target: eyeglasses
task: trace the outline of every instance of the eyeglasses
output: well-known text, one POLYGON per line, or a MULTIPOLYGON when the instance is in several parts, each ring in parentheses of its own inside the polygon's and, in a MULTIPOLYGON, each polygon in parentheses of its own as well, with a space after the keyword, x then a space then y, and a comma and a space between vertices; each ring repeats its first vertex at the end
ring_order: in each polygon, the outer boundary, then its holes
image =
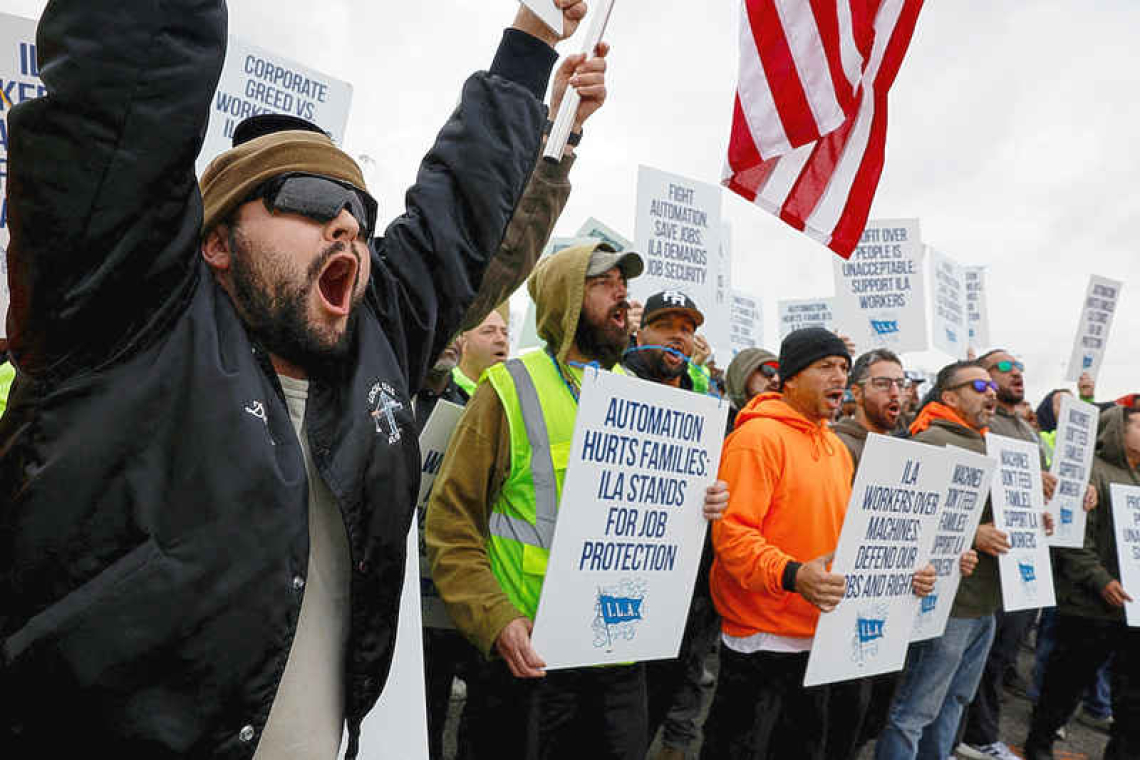
POLYGON ((361 237, 369 240, 374 233, 378 211, 378 205, 374 198, 363 190, 347 182, 319 175, 302 173, 286 173, 272 178, 258 187, 246 200, 262 199, 270 212, 279 211, 298 214, 322 223, 330 221, 346 208, 359 224, 361 237))
POLYGON ((1002 373, 1008 373, 1014 368, 1023 373, 1025 368, 1023 363, 1019 361, 1000 361, 990 366, 990 370, 995 368, 1002 373))
POLYGON ((877 390, 884 391, 889 391, 893 385, 901 392, 907 388, 910 382, 907 378, 875 377, 863 381, 863 384, 868 384, 877 390))
POLYGON ((772 362, 768 362, 759 366, 758 369, 764 377, 771 378, 777 375, 779 368, 778 363, 772 362))
POLYGON ((997 392, 998 388, 997 384, 992 380, 972 380, 957 384, 946 389, 952 391, 964 387, 971 386, 975 392, 982 394, 989 390, 997 392))

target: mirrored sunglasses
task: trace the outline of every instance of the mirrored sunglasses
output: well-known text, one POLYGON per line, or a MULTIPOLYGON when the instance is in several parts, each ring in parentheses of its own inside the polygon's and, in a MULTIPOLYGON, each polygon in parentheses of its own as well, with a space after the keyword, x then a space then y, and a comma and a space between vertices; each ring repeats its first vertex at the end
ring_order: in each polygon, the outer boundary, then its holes
POLYGON ((1019 361, 1000 361, 991 366, 1003 373, 1008 373, 1014 368, 1021 372, 1024 372, 1025 367, 1023 363, 1019 361))
POLYGON ((258 187, 247 200, 262 199, 270 212, 277 211, 298 214, 322 223, 332 220, 346 208, 360 226, 360 235, 369 240, 374 234, 378 211, 378 205, 374 198, 365 191, 347 182, 319 175, 303 173, 287 173, 270 179, 258 187))
POLYGON ((997 384, 992 380, 972 380, 952 386, 946 390, 955 390, 964 387, 971 386, 976 393, 982 394, 989 390, 997 392, 998 388, 997 384))

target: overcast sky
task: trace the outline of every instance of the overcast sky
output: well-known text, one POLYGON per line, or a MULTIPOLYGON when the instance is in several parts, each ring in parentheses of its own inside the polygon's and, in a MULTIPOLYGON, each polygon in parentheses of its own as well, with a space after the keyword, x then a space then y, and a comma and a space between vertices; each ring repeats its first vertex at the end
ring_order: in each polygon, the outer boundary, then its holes
MULTIPOLYGON (((1135 32, 1140 26, 1140 3, 1130 0, 995 3, 972 0, 931 0, 922 11, 911 47, 891 93, 886 165, 871 218, 919 217, 923 241, 965 264, 987 264, 992 340, 1025 358, 1031 402, 1062 382, 1088 277, 1092 272, 1126 282, 1097 391, 1100 399, 1140 390, 1140 258, 1135 233, 1140 210, 1135 185, 1140 172, 1140 151, 1129 146, 1140 115, 1140 69, 1135 32)), ((413 179, 418 161, 456 101, 461 83, 474 68, 487 68, 501 32, 516 12, 513 0, 442 0, 366 3, 356 0, 237 0, 230 4, 230 33, 355 85, 345 148, 377 160, 373 189, 388 217, 402 209, 402 191, 413 179)), ((642 164, 716 183, 724 161, 737 65, 737 0, 618 0, 607 36, 612 45, 608 103, 588 125, 572 177, 575 189, 555 234, 571 236, 588 216, 597 217, 632 239, 637 167, 642 164)), ((734 285, 764 298, 765 344, 777 349, 776 300, 832 294, 831 252, 726 191, 723 215, 733 225, 734 285)), ((0 0, 0 10, 35 18, 46 4, 41 0, 0 0)), ((935 371, 948 357, 932 352, 907 359, 935 371)), ((580 45, 576 38, 562 45, 571 53, 580 45)))

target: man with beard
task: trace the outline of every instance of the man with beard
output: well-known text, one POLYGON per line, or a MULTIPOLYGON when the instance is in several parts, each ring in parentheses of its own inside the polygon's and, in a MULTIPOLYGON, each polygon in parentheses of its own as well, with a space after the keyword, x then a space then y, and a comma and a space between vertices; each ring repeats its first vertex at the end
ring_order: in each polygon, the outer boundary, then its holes
MULTIPOLYGON (((1016 670, 1017 650, 1039 614, 1037 609, 1011 611, 997 610, 995 635, 976 696, 968 709, 963 741, 957 750, 963 756, 982 760, 993 757, 1004 759, 1012 756, 999 739, 999 726, 1003 683, 1016 692, 1025 693, 1024 678, 1016 670)), ((1047 469, 1047 457, 1036 431, 1018 412, 1018 405, 1024 401, 1024 365, 1005 349, 995 349, 984 354, 976 361, 985 369, 996 386, 996 406, 988 429, 995 434, 1034 443, 1039 449, 1043 483, 1046 501, 1051 498, 1057 480, 1047 469)))
POLYGON ((852 368, 848 387, 857 404, 853 415, 842 418, 831 427, 850 452, 857 471, 868 433, 888 435, 896 428, 901 410, 900 400, 908 383, 899 357, 888 349, 876 349, 859 356, 852 368))
POLYGON ((687 390, 693 390, 693 381, 689 373, 690 360, 693 354, 696 329, 705 322, 703 315, 692 300, 681 291, 663 291, 648 297, 642 313, 641 324, 636 335, 636 345, 630 349, 623 360, 623 365, 630 374, 648 380, 687 390))
MULTIPOLYGON (((45 740, 58 756, 335 758, 347 723, 349 759, 358 753, 360 724, 384 688, 392 655, 405 554, 420 465, 410 401, 435 358, 459 329, 533 168, 546 113, 541 103, 559 40, 529 9, 520 8, 488 71, 474 74, 406 196, 409 209, 374 240, 378 212, 356 164, 324 135, 294 130, 263 135, 215 158, 197 185, 194 165, 224 57, 227 14, 222 0, 61 0, 48 4, 38 28, 44 96, 9 113, 11 349, 22 373, 0 427, 0 649, 4 658, 0 734, 5 757, 42 755, 45 740)), ((596 108, 605 84, 598 70, 576 78, 586 109, 596 108)), ((582 2, 560 0, 568 36, 586 12, 582 2)))
MULTIPOLYGON (((851 494, 853 474, 852 460, 828 425, 840 406, 847 384, 850 354, 843 340, 821 327, 792 331, 782 342, 779 359, 781 392, 758 394, 737 416, 736 429, 727 439, 719 470, 731 493, 728 509, 712 530, 715 555, 710 582, 712 597, 723 620, 718 685, 706 722, 701 757, 705 760, 734 760, 748 758, 798 758, 812 760, 853 758, 867 699, 860 683, 803 687, 809 653, 821 612, 831 611, 844 598, 845 577, 829 571, 851 494)), ((929 594, 936 576, 932 565, 915 573, 914 593, 929 594)))
MULTIPOLYGON (((545 348, 491 367, 469 403, 449 445, 429 502, 426 539, 434 580, 458 628, 492 660, 487 678, 468 690, 468 700, 477 700, 481 718, 469 740, 476 757, 590 757, 643 759, 646 745, 646 681, 642 664, 545 672, 541 654, 531 647, 530 634, 537 610, 575 423, 579 390, 586 365, 612 370, 627 347, 627 280, 642 274, 642 259, 636 252, 616 252, 602 242, 564 249, 539 263, 527 286, 536 307, 536 326, 545 348)), ((706 514, 723 509, 723 490, 713 486, 706 498, 706 514)))
MULTIPOLYGON (((995 527, 991 501, 987 499, 973 542, 978 557, 962 558, 963 577, 957 592, 943 636, 912 644, 888 713, 887 723, 875 747, 875 760, 941 760, 951 754, 964 707, 975 697, 995 630, 994 614, 1001 606, 997 557, 1010 550, 1009 536, 995 527)), ((955 446, 985 455, 985 436, 996 406, 996 385, 980 362, 966 361, 948 365, 938 372, 930 402, 923 407, 910 429, 915 441, 937 446, 955 446)), ((1008 752, 1003 744, 986 748, 993 753, 1008 752)), ((1047 534, 1053 529, 1046 512, 1043 516, 1047 534)))

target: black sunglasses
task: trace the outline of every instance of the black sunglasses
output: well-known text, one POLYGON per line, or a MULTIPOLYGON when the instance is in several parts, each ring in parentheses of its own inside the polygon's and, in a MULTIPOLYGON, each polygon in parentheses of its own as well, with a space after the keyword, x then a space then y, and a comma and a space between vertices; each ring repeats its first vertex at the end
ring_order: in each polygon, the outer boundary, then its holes
POLYGON ((770 362, 759 365, 758 369, 764 377, 769 378, 774 377, 778 372, 778 364, 770 362))
POLYGON ((346 208, 359 224, 361 237, 369 240, 374 234, 378 211, 378 205, 375 199, 365 191, 347 182, 320 175, 304 173, 288 173, 274 177, 260 185, 246 200, 262 199, 270 212, 277 211, 302 215, 322 223, 330 221, 346 208))

